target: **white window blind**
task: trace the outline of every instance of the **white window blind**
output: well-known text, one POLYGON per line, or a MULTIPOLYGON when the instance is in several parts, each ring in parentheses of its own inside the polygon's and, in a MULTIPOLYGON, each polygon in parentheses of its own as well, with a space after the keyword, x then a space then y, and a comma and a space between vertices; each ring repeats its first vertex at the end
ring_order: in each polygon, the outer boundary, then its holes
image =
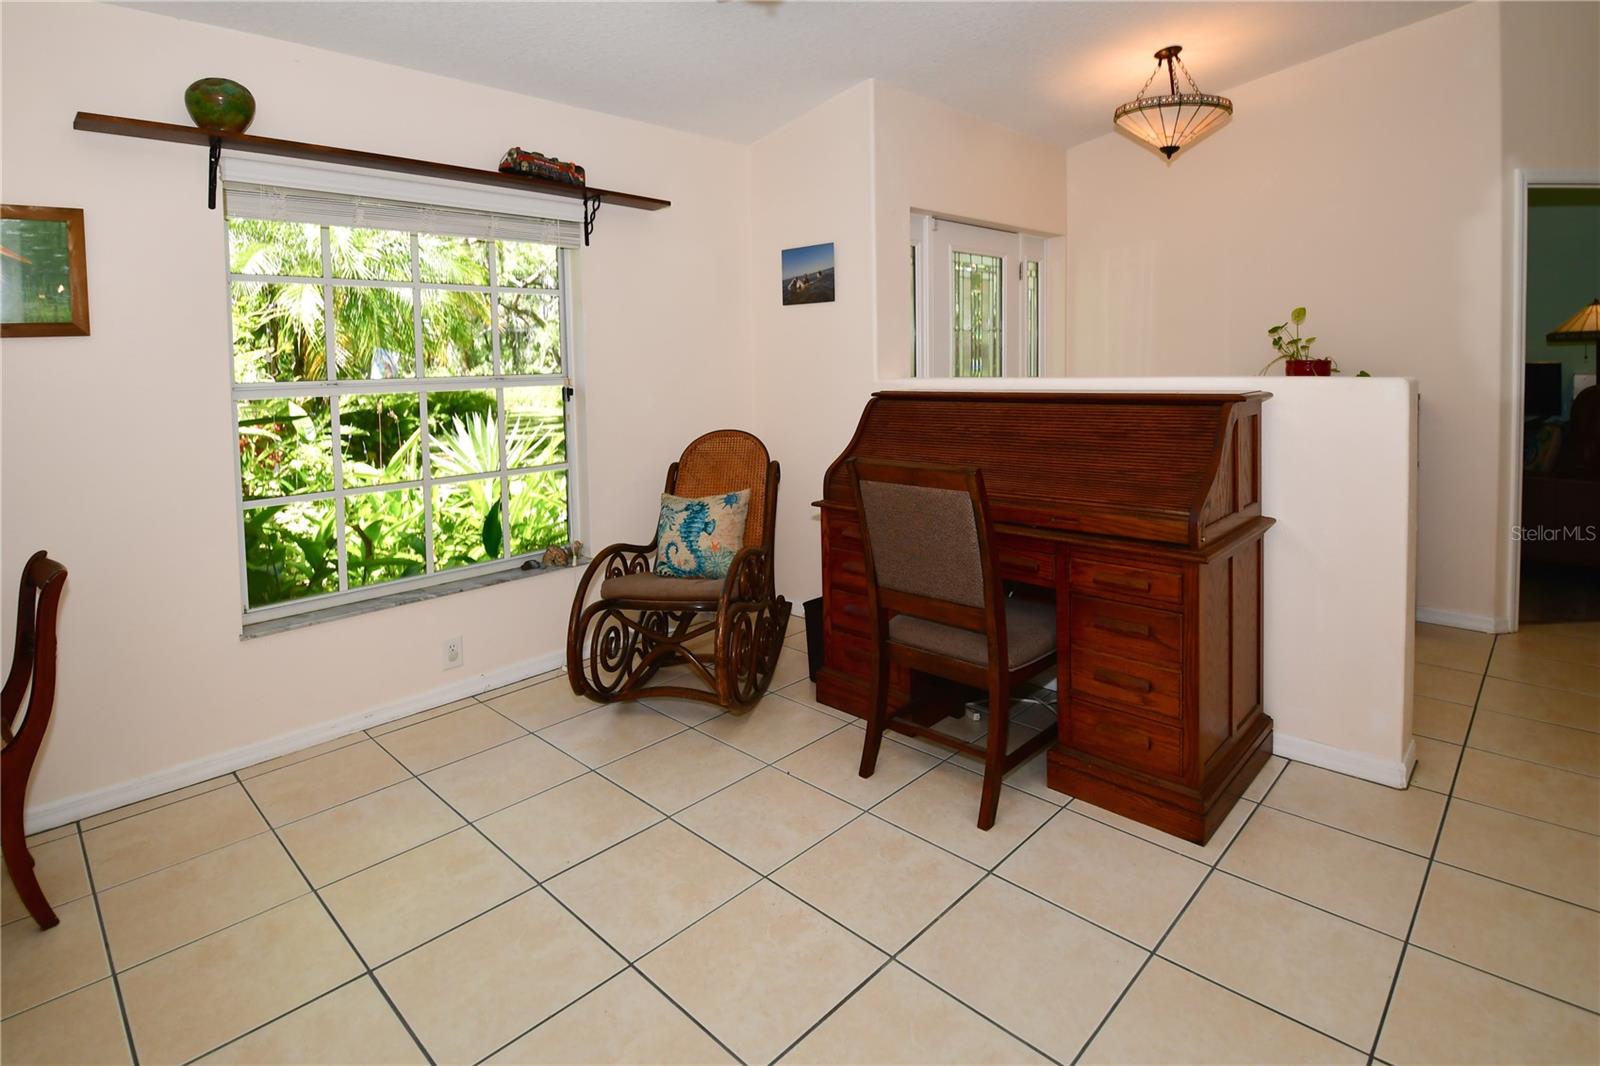
POLYGON ((515 240, 571 248, 582 246, 582 223, 576 220, 447 207, 442 205, 413 203, 336 192, 289 188, 242 182, 228 182, 224 184, 227 215, 233 217, 427 233, 495 240, 515 240))

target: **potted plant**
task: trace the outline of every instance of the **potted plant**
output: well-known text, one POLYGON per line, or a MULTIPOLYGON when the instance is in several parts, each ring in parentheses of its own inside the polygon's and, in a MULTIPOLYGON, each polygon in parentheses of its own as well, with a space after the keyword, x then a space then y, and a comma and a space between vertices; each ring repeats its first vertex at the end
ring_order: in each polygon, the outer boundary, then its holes
POLYGON ((1276 356, 1260 371, 1264 375, 1271 367, 1281 361, 1285 363, 1285 376, 1330 376, 1337 368, 1333 360, 1328 358, 1316 358, 1311 355, 1311 349, 1317 337, 1301 338, 1299 328, 1306 318, 1306 307, 1297 307, 1292 310, 1289 321, 1269 328, 1268 333, 1276 356))

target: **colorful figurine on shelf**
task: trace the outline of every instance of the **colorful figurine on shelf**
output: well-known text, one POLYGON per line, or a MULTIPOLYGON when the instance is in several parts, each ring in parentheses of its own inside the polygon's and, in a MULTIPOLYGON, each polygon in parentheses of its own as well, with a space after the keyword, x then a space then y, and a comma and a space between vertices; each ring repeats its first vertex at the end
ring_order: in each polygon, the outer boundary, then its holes
POLYGON ((518 147, 513 147, 506 152, 498 167, 500 172, 521 174, 579 187, 586 186, 586 177, 584 168, 578 164, 567 162, 535 152, 526 151, 518 147))

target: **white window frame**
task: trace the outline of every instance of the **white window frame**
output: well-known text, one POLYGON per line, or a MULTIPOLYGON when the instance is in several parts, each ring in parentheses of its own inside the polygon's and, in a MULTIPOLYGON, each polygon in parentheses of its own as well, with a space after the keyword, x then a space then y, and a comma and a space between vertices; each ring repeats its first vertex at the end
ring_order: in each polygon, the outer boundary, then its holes
POLYGON ((915 376, 922 378, 954 378, 952 339, 948 324, 953 300, 951 258, 954 251, 970 251, 1002 259, 1002 377, 1035 377, 1041 374, 1046 359, 1048 322, 1046 238, 1005 228, 945 218, 931 213, 911 213, 914 299, 913 327, 915 376), (1038 365, 1030 365, 1028 349, 1026 274, 1030 264, 1037 268, 1039 281, 1038 325, 1038 365), (935 334, 933 323, 942 323, 935 334))
MULTIPOLYGON (((499 286, 497 256, 489 255, 489 286, 421 282, 418 270, 418 229, 410 231, 413 275, 409 282, 332 278, 328 234, 323 228, 321 276, 316 278, 232 273, 227 214, 222 211, 224 305, 229 308, 223 352, 228 392, 228 446, 234 459, 229 468, 233 489, 241 615, 245 626, 386 598, 408 603, 415 590, 482 582, 486 576, 518 570, 544 550, 437 571, 433 541, 433 486, 497 478, 503 502, 508 499, 510 478, 564 469, 567 488, 567 542, 581 542, 586 516, 586 455, 575 291, 578 271, 575 248, 558 248, 558 286, 555 290, 499 286), (238 403, 254 399, 363 394, 418 394, 418 424, 424 433, 416 479, 371 486, 343 486, 338 404, 330 404, 329 439, 334 476, 334 489, 265 499, 246 499, 238 457, 238 403), (566 462, 527 468, 506 468, 504 392, 497 394, 497 435, 500 466, 495 470, 434 479, 427 436, 427 398, 430 393, 552 386, 562 388, 566 462), (231 288, 239 281, 318 285, 322 288, 328 376, 325 380, 248 383, 235 381, 231 288), (250 606, 243 516, 247 509, 320 501, 334 501, 339 590, 257 607, 250 606), (413 373, 406 378, 340 379, 331 354, 335 336, 333 286, 407 287, 418 293, 413 310, 413 373), (352 496, 413 489, 422 494, 427 573, 366 586, 349 587, 344 501, 352 496), (422 293, 433 290, 486 292, 496 320, 492 332, 493 373, 486 375, 427 377, 418 316, 422 293), (502 374, 498 308, 500 294, 558 296, 561 374, 502 374)), ((426 178, 391 175, 328 164, 270 159, 224 159, 223 180, 321 191, 458 209, 581 221, 581 207, 565 199, 426 178)), ((511 546, 509 507, 500 507, 502 545, 511 546)))

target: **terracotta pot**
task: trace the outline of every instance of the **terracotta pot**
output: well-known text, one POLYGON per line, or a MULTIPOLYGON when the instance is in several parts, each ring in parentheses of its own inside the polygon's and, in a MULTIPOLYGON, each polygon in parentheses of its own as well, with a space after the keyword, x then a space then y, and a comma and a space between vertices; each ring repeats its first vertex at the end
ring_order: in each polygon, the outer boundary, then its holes
POLYGON ((1331 376, 1332 370, 1332 359, 1297 359, 1284 362, 1286 376, 1331 376))

